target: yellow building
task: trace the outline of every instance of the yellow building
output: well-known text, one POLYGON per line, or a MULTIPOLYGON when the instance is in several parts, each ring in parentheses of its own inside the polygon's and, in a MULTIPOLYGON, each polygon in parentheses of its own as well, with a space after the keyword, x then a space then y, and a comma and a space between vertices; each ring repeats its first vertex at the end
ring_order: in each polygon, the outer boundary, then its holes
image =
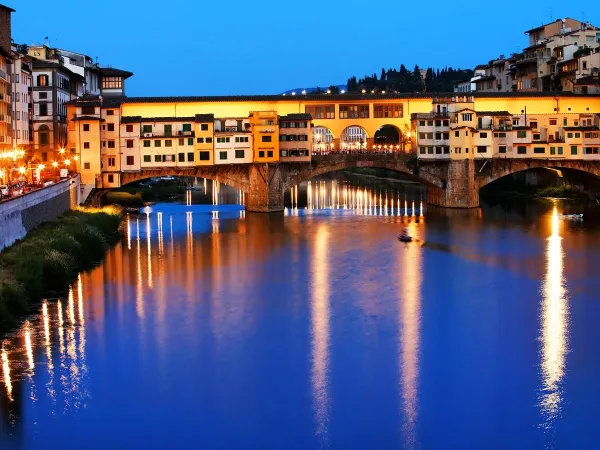
POLYGON ((249 117, 252 131, 253 149, 253 159, 255 163, 274 162, 279 161, 279 136, 278 115, 277 111, 258 111, 251 112, 249 117))
POLYGON ((197 165, 213 165, 215 160, 214 151, 214 114, 196 114, 194 123, 195 141, 195 151, 198 156, 197 165))

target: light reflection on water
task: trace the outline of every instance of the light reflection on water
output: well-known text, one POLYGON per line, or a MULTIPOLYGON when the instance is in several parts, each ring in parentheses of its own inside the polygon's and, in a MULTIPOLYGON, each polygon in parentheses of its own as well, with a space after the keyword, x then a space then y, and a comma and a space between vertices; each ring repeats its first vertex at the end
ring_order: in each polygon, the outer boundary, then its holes
MULTIPOLYGON (((258 435, 273 437, 259 448, 367 448, 371 432, 379 436, 372 448, 456 448, 472 439, 480 445, 507 439, 503 430, 523 424, 529 431, 542 421, 541 431, 553 435, 563 425, 565 404, 573 400, 566 383, 569 372, 579 368, 570 364, 570 319, 565 241, 569 227, 559 220, 557 208, 538 223, 551 226, 530 234, 510 228, 507 232, 526 250, 516 262, 503 266, 485 255, 504 253, 508 244, 504 237, 494 241, 480 237, 503 231, 488 222, 483 228, 481 211, 462 218, 439 217, 425 208, 421 195, 387 187, 353 186, 346 183, 316 181, 290 190, 287 217, 247 214, 238 206, 193 205, 187 199, 180 205, 154 205, 138 217, 127 217, 123 243, 109 252, 104 263, 92 272, 82 274, 59 301, 42 303, 40 311, 2 342, 3 423, 0 438, 17 435, 36 448, 29 436, 48 436, 53 429, 77 419, 85 430, 109 422, 113 428, 108 434, 128 431, 141 435, 145 423, 163 424, 168 435, 191 436, 202 428, 202 437, 223 443, 223 448, 237 448, 230 426, 248 443, 258 435), (478 310, 490 297, 499 311, 494 326, 517 337, 518 344, 526 348, 532 335, 539 338, 539 348, 526 357, 512 348, 485 348, 485 354, 519 366, 519 379, 498 380, 476 365, 464 365, 458 354, 478 350, 478 310), (445 395, 432 395, 439 384, 451 390, 457 375, 471 379, 474 389, 496 389, 506 382, 530 388, 535 419, 520 411, 498 416, 515 398, 496 398, 501 405, 480 404, 465 394, 462 404, 449 404, 445 395), (471 408, 497 423, 498 435, 487 436, 489 441, 454 435, 474 418, 463 413, 471 408), (370 379, 360 378, 364 370, 345 355, 363 352, 376 354, 385 349, 385 359, 368 359, 370 379), (460 298, 451 297, 463 285, 491 276, 497 277, 497 286, 478 288, 460 298), (358 397, 383 392, 381 404, 367 403, 349 408, 358 397), (362 311, 356 297, 373 295, 382 304, 362 311), (411 245, 397 243, 396 234, 406 226, 417 241, 411 245), (441 372, 436 363, 445 358, 457 358, 451 374, 441 372), (519 302, 498 292, 519 282, 519 302), (531 329, 513 329, 513 315, 525 315, 531 329), (299 440, 297 446, 272 428, 285 429, 299 440), (101 401, 113 391, 122 393, 118 403, 101 401), (432 421, 436 411, 452 411, 444 421, 432 421), (523 304, 541 305, 530 318, 523 304), (375 331, 355 324, 375 319, 375 331), (447 275, 455 268, 464 278, 453 280, 447 275), (366 431, 358 425, 366 421, 377 426, 366 431), (539 273, 524 270, 538 261, 539 273), (430 430, 442 428, 439 442, 430 430)), ((514 438, 534 449, 543 441, 533 430, 514 438)), ((169 445, 169 441, 148 439, 139 445, 169 445)), ((109 444, 100 435, 98 445, 109 444)))
POLYGON ((562 390, 561 382, 566 370, 566 355, 568 351, 568 329, 569 315, 568 294, 565 285, 563 263, 564 255, 560 233, 561 225, 556 207, 554 207, 551 218, 551 236, 547 239, 546 254, 546 275, 542 286, 541 331, 542 350, 541 348, 542 386, 543 388, 540 403, 544 419, 543 428, 550 429, 553 421, 559 416, 564 394, 562 390))

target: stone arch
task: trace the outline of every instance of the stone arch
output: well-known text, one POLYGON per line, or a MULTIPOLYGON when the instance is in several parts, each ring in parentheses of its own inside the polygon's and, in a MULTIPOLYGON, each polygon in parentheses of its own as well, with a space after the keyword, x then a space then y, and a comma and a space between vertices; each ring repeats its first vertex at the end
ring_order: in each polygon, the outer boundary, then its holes
POLYGON ((561 170, 562 169, 581 172, 600 178, 600 161, 596 160, 589 161, 581 160, 571 160, 565 159, 561 160, 543 159, 500 159, 498 160, 492 160, 487 163, 479 164, 480 168, 476 167, 476 177, 477 187, 480 189, 500 179, 512 174, 538 168, 553 169, 561 170))
POLYGON ((369 146, 371 140, 368 133, 364 127, 357 125, 349 125, 341 132, 340 137, 340 149, 344 150, 347 148, 356 147, 354 148, 358 149, 359 144, 362 149, 367 149, 369 146))
POLYGON ((357 167, 363 167, 378 168, 390 170, 403 174, 409 178, 422 184, 427 187, 436 188, 444 188, 445 182, 434 174, 429 172, 413 169, 409 162, 402 159, 384 158, 374 158, 367 155, 360 155, 366 157, 351 157, 355 155, 345 155, 341 156, 331 155, 315 157, 313 163, 300 169, 295 169, 291 168, 286 175, 284 185, 284 190, 288 190, 292 187, 320 175, 341 170, 357 167))
POLYGON ((326 153, 337 148, 335 136, 331 130, 327 127, 322 125, 317 126, 313 127, 312 142, 312 153, 326 153))
POLYGON ((395 125, 391 124, 384 124, 377 129, 373 135, 374 145, 398 145, 402 142, 403 138, 403 134, 399 127, 395 125))
POLYGON ((205 166, 185 168, 176 168, 178 167, 169 168, 143 169, 136 172, 122 172, 121 184, 123 185, 155 177, 168 176, 182 176, 204 178, 217 181, 247 193, 249 192, 249 181, 247 165, 225 165, 221 166, 205 166))

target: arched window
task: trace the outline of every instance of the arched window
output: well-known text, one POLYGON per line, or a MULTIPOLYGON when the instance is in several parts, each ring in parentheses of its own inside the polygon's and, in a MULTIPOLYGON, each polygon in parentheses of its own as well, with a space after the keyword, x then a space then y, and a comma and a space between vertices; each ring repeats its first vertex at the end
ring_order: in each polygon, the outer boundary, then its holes
POLYGON ((38 133, 39 139, 38 139, 40 147, 41 146, 48 146, 49 144, 49 129, 47 125, 41 125, 38 129, 38 133))

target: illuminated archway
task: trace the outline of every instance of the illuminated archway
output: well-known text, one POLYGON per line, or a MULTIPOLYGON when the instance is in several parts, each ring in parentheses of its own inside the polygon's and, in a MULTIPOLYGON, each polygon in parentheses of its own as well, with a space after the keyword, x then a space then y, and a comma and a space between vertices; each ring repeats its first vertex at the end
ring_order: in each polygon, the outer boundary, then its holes
POLYGON ((343 130, 340 136, 340 144, 341 150, 367 150, 370 143, 368 134, 365 129, 359 126, 355 125, 350 125, 343 130))
POLYGON ((312 150, 313 154, 317 154, 328 153, 336 148, 335 142, 335 138, 331 130, 326 127, 322 126, 317 126, 313 128, 312 146, 312 150))

